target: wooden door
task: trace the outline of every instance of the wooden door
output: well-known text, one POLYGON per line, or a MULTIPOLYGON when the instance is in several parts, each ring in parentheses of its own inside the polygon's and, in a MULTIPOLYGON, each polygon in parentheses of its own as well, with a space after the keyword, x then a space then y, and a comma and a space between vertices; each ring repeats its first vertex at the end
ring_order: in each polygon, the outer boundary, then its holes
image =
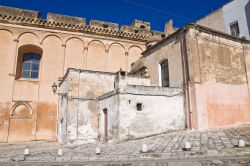
POLYGON ((108 141, 108 114, 107 109, 105 109, 103 110, 104 114, 104 133, 105 141, 108 141))

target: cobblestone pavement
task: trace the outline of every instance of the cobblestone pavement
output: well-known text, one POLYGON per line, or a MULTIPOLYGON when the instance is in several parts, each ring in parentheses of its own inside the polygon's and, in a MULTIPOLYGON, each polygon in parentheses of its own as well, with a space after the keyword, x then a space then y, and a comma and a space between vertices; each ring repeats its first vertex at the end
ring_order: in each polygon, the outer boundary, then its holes
MULTIPOLYGON (((26 143, 4 144, 0 144, 0 162, 4 163, 17 162, 21 163, 30 162, 40 162, 47 161, 60 163, 63 162, 75 162, 77 165, 77 162, 117 161, 121 162, 122 161, 126 162, 133 161, 137 161, 144 162, 142 161, 154 160, 154 165, 157 165, 156 160, 164 160, 162 166, 164 166, 164 162, 168 164, 167 160, 195 160, 193 161, 203 165, 211 165, 215 164, 220 165, 237 165, 250 165, 250 125, 243 125, 225 129, 221 129, 202 131, 174 131, 154 136, 136 140, 133 140, 116 144, 96 144, 74 145, 61 145, 56 142, 36 142, 26 143), (183 145, 186 141, 190 142, 192 147, 190 151, 183 151, 183 145), (237 147, 239 138, 245 140, 246 144, 244 148, 237 147), (147 144, 149 151, 146 153, 142 153, 141 148, 143 144, 147 144), (25 148, 29 148, 31 155, 24 157, 23 153, 25 148), (95 153, 95 148, 100 146, 101 154, 97 155, 95 153), (63 156, 57 156, 58 149, 63 149, 63 156)), ((118 164, 106 164, 113 166, 118 164)), ((133 165, 133 163, 126 163, 129 165, 133 165)), ((126 164, 117 163, 125 166, 126 164)), ((159 166, 162 164, 158 163, 159 166)))

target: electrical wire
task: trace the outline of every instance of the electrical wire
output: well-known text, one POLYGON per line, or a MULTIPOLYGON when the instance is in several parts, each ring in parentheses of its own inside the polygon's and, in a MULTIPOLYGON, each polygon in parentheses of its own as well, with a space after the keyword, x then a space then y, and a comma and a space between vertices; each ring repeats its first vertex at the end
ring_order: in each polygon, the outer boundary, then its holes
POLYGON ((156 8, 140 3, 135 2, 133 1, 127 0, 123 0, 124 2, 137 6, 149 9, 165 14, 170 16, 174 16, 185 20, 190 21, 192 22, 194 20, 185 16, 180 15, 172 12, 169 12, 156 8))

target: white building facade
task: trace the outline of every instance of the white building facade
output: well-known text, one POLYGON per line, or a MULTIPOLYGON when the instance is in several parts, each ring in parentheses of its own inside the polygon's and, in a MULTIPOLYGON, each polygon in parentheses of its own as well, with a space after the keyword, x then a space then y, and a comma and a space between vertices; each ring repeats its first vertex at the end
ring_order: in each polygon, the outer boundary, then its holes
POLYGON ((210 28, 225 32, 226 33, 231 34, 234 36, 241 37, 245 37, 250 40, 250 34, 249 36, 250 28, 250 1, 248 0, 233 0, 226 4, 222 7, 202 18, 195 23, 199 24, 210 28))

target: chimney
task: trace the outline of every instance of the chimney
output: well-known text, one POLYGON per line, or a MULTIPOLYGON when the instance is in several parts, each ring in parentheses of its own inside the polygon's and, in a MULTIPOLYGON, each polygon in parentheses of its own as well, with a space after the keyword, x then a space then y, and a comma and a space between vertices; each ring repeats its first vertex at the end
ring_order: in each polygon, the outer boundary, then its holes
POLYGON ((127 72, 123 71, 122 70, 121 68, 120 71, 119 70, 116 74, 115 80, 114 87, 118 92, 124 92, 126 91, 127 81, 127 72))
POLYGON ((174 32, 173 25, 173 21, 171 18, 167 23, 166 21, 164 32, 167 36, 168 35, 174 32))

